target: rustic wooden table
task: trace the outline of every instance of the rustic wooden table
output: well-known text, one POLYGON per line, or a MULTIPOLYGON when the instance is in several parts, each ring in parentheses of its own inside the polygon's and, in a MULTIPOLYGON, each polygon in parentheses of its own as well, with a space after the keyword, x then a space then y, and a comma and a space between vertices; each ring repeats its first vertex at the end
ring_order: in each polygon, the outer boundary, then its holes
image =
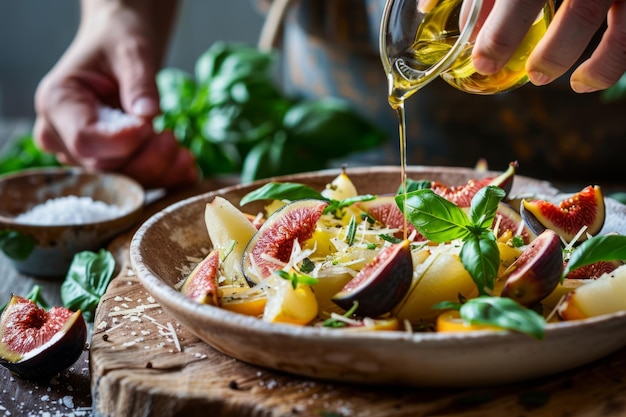
MULTIPOLYGON (((498 387, 467 389, 427 389, 353 386, 295 377, 246 365, 217 352, 201 342, 157 307, 150 310, 149 314, 119 314, 120 310, 150 304, 149 295, 137 280, 128 264, 127 251, 132 229, 108 245, 119 261, 120 271, 100 305, 95 325, 90 330, 89 344, 75 365, 45 383, 35 383, 16 377, 4 368, 0 368, 0 416, 104 416, 111 417, 160 416, 324 416, 328 417, 447 416, 471 417, 558 416, 578 417, 587 416, 626 417, 626 348, 587 366, 547 378, 498 387)), ((45 280, 17 273, 4 256, 0 255, 0 303, 6 302, 11 293, 25 295, 35 285, 41 285, 46 301, 60 305, 60 281, 45 280)), ((231 179, 204 183, 192 189, 182 190, 147 207, 145 217, 176 200, 231 183, 231 179)))

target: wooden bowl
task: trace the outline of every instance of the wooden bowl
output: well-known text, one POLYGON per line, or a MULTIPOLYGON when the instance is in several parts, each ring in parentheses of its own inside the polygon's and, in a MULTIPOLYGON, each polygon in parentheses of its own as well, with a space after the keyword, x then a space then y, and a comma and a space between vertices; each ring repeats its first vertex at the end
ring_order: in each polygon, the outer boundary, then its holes
MULTIPOLYGON (((131 242, 130 253, 132 265, 144 287, 172 317, 212 347, 239 360, 263 367, 304 376, 329 380, 373 384, 463 387, 509 383, 552 374, 585 364, 626 346, 626 312, 573 322, 549 323, 544 340, 537 340, 519 333, 483 331, 458 333, 357 332, 319 327, 302 327, 285 324, 274 324, 211 306, 192 302, 176 289, 184 277, 182 270, 189 266, 189 257, 202 257, 210 245, 204 220, 204 207, 216 196, 221 196, 236 204, 242 196, 261 185, 263 181, 252 184, 231 187, 187 199, 174 204, 153 216, 138 229, 131 242)), ((395 192, 400 184, 400 170, 396 167, 351 168, 348 173, 360 193, 382 194, 395 192)), ((409 167, 409 178, 438 180, 451 185, 463 183, 479 175, 470 169, 409 167)), ((285 177, 276 180, 305 183, 320 190, 338 174, 338 169, 285 177)), ((512 194, 533 193, 556 195, 557 191, 549 183, 516 176, 512 194)), ((608 213, 605 230, 626 232, 626 207, 607 198, 608 213)), ((245 206, 246 211, 253 213, 262 208, 245 206)))
POLYGON ((77 168, 45 168, 26 170, 0 177, 0 230, 4 239, 14 239, 13 251, 5 245, 2 250, 18 271, 29 275, 52 278, 63 277, 66 273, 74 255, 81 251, 95 251, 104 247, 116 235, 132 226, 138 219, 143 209, 145 192, 142 187, 132 179, 118 174, 85 171, 77 168), (119 207, 119 212, 114 217, 93 221, 87 219, 59 222, 51 220, 47 225, 38 220, 18 220, 18 216, 50 200, 68 196, 90 197, 94 200, 119 207), (32 245, 31 251, 27 250, 29 245, 32 245))

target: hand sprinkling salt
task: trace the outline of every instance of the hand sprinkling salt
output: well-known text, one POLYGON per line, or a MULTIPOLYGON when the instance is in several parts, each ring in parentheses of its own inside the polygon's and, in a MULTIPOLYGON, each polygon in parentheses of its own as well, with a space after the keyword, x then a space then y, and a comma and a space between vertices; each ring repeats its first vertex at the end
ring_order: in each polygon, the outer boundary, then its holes
POLYGON ((20 223, 38 225, 69 225, 91 223, 111 219, 123 214, 123 210, 119 207, 115 205, 110 205, 100 201, 96 201, 89 197, 67 196, 48 200, 15 217, 15 221, 20 223))
POLYGON ((98 110, 98 116, 97 129, 106 133, 115 133, 123 130, 129 128, 140 126, 142 122, 140 118, 123 112, 121 110, 112 108, 111 107, 101 106, 98 110))

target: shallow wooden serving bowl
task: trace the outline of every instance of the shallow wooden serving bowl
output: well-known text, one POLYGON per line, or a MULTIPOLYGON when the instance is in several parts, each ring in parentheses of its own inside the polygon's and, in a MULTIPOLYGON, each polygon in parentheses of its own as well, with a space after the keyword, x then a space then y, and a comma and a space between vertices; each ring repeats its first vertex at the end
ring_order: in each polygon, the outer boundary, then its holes
MULTIPOLYGON (((183 200, 156 214, 140 227, 131 242, 131 262, 142 284, 171 316, 212 347, 239 360, 260 366, 304 376, 330 380, 374 384, 463 387, 514 382, 552 374, 594 361, 626 345, 626 312, 580 321, 548 324, 545 338, 540 341, 519 333, 486 331, 457 333, 357 332, 335 329, 266 323, 259 319, 192 302, 177 290, 176 286, 184 277, 181 270, 189 264, 188 256, 201 257, 210 246, 204 219, 205 205, 218 195, 238 204, 241 197, 266 181, 231 187, 183 200)), ((400 182, 400 172, 398 167, 351 168, 348 173, 360 193, 382 194, 396 192, 400 182)), ((470 169, 410 167, 408 173, 409 178, 438 180, 450 185, 464 184, 469 178, 477 178, 478 173, 470 169)), ((338 169, 280 178, 274 180, 305 183, 320 190, 338 174, 338 169)), ((607 198, 608 215, 604 231, 626 232, 626 207, 607 198)), ((554 195, 558 192, 547 183, 517 176, 511 194, 539 193, 545 195, 554 195)), ((245 206, 246 211, 253 213, 262 208, 245 206)))
POLYGON ((82 251, 95 251, 103 247, 116 235, 132 226, 138 219, 143 209, 145 194, 143 188, 135 181, 119 174, 90 172, 77 168, 43 168, 26 170, 0 177, 0 231, 9 231, 18 232, 34 242, 34 248, 25 259, 8 258, 16 269, 25 274, 50 278, 64 277, 75 253, 82 251), (48 200, 72 195, 82 197, 90 197, 94 200, 121 207, 121 214, 111 219, 77 224, 57 224, 51 225, 31 224, 15 221, 15 217, 48 200))

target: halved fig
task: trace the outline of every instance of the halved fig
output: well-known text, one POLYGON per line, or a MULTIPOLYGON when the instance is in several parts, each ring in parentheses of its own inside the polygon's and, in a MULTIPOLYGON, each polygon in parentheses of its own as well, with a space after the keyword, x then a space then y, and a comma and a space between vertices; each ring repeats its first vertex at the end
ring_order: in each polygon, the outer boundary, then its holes
POLYGON ((405 296, 411 285, 413 271, 413 267, 409 241, 405 240, 400 243, 389 246, 381 250, 374 260, 368 264, 333 297, 332 301, 345 310, 349 310, 355 301, 358 302, 357 314, 361 316, 376 317, 391 311, 405 296))
POLYGON ((534 240, 537 236, 524 222, 520 214, 514 209, 506 203, 499 203, 496 215, 493 225, 495 232, 497 228, 497 233, 496 237, 502 236, 507 230, 511 232, 514 237, 518 235, 522 237, 524 244, 528 244, 534 240))
POLYGON ((572 271, 567 274, 566 278, 571 279, 596 279, 604 274, 613 272, 616 269, 625 263, 621 261, 616 260, 612 261, 599 261, 588 265, 582 266, 572 271))
POLYGON ((515 262, 509 266, 499 278, 505 282, 501 293, 502 297, 512 298, 522 305, 531 306, 537 303, 550 294, 559 283, 564 270, 562 249, 559 236, 553 231, 548 229, 541 234, 529 245, 515 262))
POLYGON ((218 249, 214 249, 196 266, 186 279, 181 289, 181 292, 198 303, 205 304, 210 304, 216 306, 220 305, 218 293, 218 279, 220 262, 218 249))
MULTIPOLYGON (((379 196, 374 200, 359 202, 355 205, 366 213, 372 218, 388 228, 400 230, 394 234, 397 238, 402 238, 404 234, 405 220, 404 216, 397 204, 395 200, 395 196, 389 195, 379 196)), ((406 222, 407 232, 407 236, 411 236, 415 233, 413 241, 422 241, 426 240, 415 228, 409 221, 406 222)))
POLYGON ((80 310, 73 312, 63 307, 53 307, 49 312, 39 307, 31 300, 13 294, 0 319, 0 364, 21 376, 28 379, 43 380, 51 377, 72 365, 80 356, 84 348, 87 336, 87 329, 85 321, 80 310))
POLYGON ((502 188, 507 195, 511 190, 515 172, 517 165, 516 161, 509 164, 508 169, 498 176, 479 179, 470 179, 466 184, 455 186, 450 186, 436 181, 432 182, 431 187, 432 191, 452 202, 461 208, 470 207, 472 198, 481 189, 490 185, 502 188))
POLYGON ((579 192, 562 201, 557 205, 545 200, 523 200, 520 209, 522 217, 531 230, 538 234, 547 228, 555 231, 564 241, 569 243, 578 235, 577 242, 581 242, 587 239, 587 236, 593 236, 600 232, 604 224, 605 218, 605 205, 602 191, 599 186, 588 186, 579 192), (585 227, 584 233, 578 234, 585 227))
POLYGON ((263 224, 248 243, 244 251, 242 259, 242 268, 244 276, 250 285, 254 286, 272 274, 274 270, 282 269, 282 264, 287 263, 291 255, 295 240, 301 243, 311 238, 315 229, 316 225, 328 203, 324 201, 311 199, 293 201, 287 204, 272 214, 263 224))

